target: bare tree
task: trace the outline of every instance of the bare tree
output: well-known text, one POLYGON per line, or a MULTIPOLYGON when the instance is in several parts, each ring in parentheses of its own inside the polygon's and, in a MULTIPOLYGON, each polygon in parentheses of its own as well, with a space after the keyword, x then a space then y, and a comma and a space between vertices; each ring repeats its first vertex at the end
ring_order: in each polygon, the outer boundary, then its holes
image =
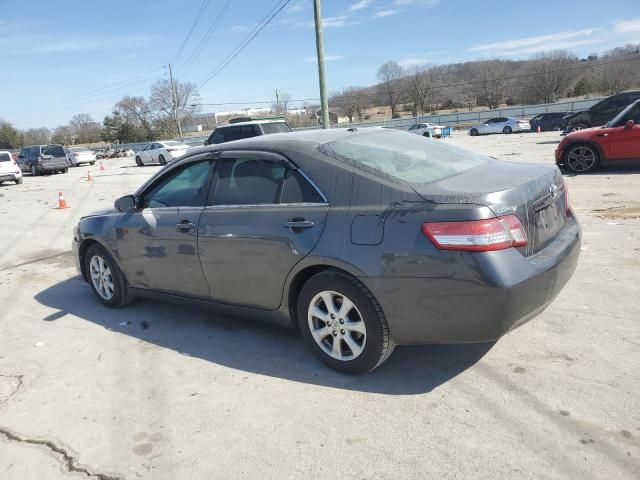
POLYGON ((43 128, 32 129, 26 130, 23 134, 23 141, 24 145, 30 145, 45 144, 49 142, 51 137, 51 131, 47 128, 41 127, 43 128))
POLYGON ((443 69, 439 67, 416 66, 413 70, 409 78, 409 83, 410 95, 414 103, 416 109, 423 115, 428 111, 433 99, 439 90, 442 83, 442 79, 444 75, 443 69))
POLYGON ((567 91, 574 75, 571 69, 576 63, 577 58, 568 52, 561 50, 534 55, 528 63, 526 71, 529 75, 524 83, 528 96, 532 101, 546 103, 552 103, 563 93, 567 91))
MULTIPOLYGON (((73 143, 79 144, 80 143, 91 143, 99 141, 100 137, 101 125, 93 120, 93 118, 88 114, 83 113, 74 115, 69 123, 69 127, 73 137, 73 143)), ((68 144, 72 142, 64 142, 68 144)))
POLYGON ((194 83, 186 82, 174 81, 175 92, 169 80, 163 79, 153 84, 151 88, 151 96, 149 102, 152 108, 175 120, 177 129, 177 121, 176 114, 180 117, 190 117, 199 110, 198 106, 194 105, 198 99, 198 92, 197 87, 194 83))
POLYGON ((492 109, 497 109, 504 95, 505 83, 505 79, 507 72, 507 67, 504 61, 496 60, 485 60, 476 62, 472 67, 473 75, 473 82, 470 88, 474 90, 478 105, 485 105, 492 109))
POLYGON ((66 145, 70 145, 74 143, 75 136, 72 129, 69 125, 62 125, 55 128, 52 136, 52 142, 58 144, 66 145))
POLYGON ((271 105, 271 112, 278 115, 286 115, 288 111, 289 106, 293 98, 291 94, 282 92, 279 92, 277 102, 271 105))
POLYGON ((126 121, 136 126, 141 127, 144 131, 148 140, 152 140, 154 137, 154 130, 153 126, 154 120, 154 114, 152 109, 148 102, 142 97, 138 97, 124 96, 116 105, 116 107, 120 112, 126 121))
POLYGON ((352 123, 356 115, 361 122, 368 104, 367 95, 363 92, 361 88, 355 87, 347 87, 342 90, 342 92, 335 92, 330 95, 329 105, 337 109, 348 118, 350 123, 352 123))
POLYGON ((392 117, 393 118, 397 117, 398 108, 402 91, 400 79, 401 79, 403 72, 402 68, 396 61, 388 61, 381 66, 380 66, 377 73, 377 77, 380 83, 380 93, 385 96, 388 103, 391 109, 392 117))
POLYGON ((610 58, 605 58, 604 64, 599 68, 600 73, 597 77, 597 82, 598 90, 604 92, 608 95, 619 93, 630 87, 633 80, 634 75, 636 71, 632 62, 606 63, 614 60, 610 58))

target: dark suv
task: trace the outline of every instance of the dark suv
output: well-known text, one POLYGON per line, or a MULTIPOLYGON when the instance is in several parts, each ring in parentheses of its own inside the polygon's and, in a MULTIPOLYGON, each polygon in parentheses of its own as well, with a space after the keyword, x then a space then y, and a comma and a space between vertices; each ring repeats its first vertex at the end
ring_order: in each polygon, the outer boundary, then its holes
POLYGON ((217 127, 205 142, 205 145, 225 143, 230 141, 253 137, 263 135, 277 133, 285 133, 293 131, 285 121, 261 120, 250 121, 234 123, 217 127))
POLYGON ((37 145, 22 148, 17 161, 18 165, 23 172, 30 172, 34 177, 41 174, 58 172, 63 173, 67 173, 70 163, 62 145, 37 145))
POLYGON ((567 121, 564 118, 570 113, 565 111, 559 112, 543 113, 535 116, 530 121, 531 132, 536 132, 539 126, 541 131, 563 130, 567 121))
POLYGON ((640 98, 640 91, 631 91, 610 96, 602 100, 584 111, 572 114, 565 117, 566 125, 564 131, 566 133, 587 128, 601 126, 611 120, 627 106, 640 98))

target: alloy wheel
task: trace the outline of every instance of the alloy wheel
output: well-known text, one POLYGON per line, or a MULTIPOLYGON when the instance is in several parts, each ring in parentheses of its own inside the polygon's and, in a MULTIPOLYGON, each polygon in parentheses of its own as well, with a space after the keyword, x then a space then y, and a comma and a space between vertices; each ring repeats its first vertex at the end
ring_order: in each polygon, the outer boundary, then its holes
POLYGON ((94 287, 97 293, 105 300, 109 300, 113 297, 115 288, 111 271, 105 260, 100 255, 95 255, 91 258, 90 265, 90 276, 94 287))
POLYGON ((365 322, 360 312, 353 302, 343 294, 333 291, 322 291, 314 296, 308 307, 308 322, 312 336, 319 347, 328 355, 337 360, 348 361, 355 359, 362 353, 365 347, 367 334, 365 322))
POLYGON ((567 162, 570 169, 576 172, 585 172, 591 170, 595 166, 596 160, 596 154, 590 147, 584 146, 574 148, 570 151, 567 157, 567 162))

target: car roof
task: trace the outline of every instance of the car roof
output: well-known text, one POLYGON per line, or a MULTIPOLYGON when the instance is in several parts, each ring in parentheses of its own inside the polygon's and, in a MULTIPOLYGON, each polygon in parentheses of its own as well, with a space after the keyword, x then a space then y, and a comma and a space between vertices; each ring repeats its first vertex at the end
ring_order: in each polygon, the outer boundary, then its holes
POLYGON ((280 123, 286 123, 286 121, 284 120, 252 120, 250 121, 246 121, 233 123, 222 125, 217 126, 216 129, 220 128, 224 128, 236 126, 249 125, 263 124, 280 123))

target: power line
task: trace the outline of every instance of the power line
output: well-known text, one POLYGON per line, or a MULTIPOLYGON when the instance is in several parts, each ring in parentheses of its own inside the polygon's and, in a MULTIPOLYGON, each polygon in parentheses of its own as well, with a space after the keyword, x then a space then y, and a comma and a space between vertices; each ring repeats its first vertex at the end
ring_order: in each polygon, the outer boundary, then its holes
POLYGON ((239 44, 231 52, 225 59, 206 75, 199 85, 200 88, 210 81, 216 76, 248 46, 266 26, 268 26, 275 17, 289 4, 291 0, 286 0, 278 7, 281 1, 279 0, 269 12, 239 44))
POLYGON ((175 63, 179 57, 189 40, 193 32, 209 5, 210 0, 203 0, 200 6, 187 35, 182 43, 174 55, 171 59, 169 63, 175 63))
POLYGON ((233 0, 227 0, 214 19, 211 25, 199 42, 194 48, 181 67, 177 68, 175 73, 182 73, 186 72, 201 54, 210 38, 216 30, 229 7, 232 1, 233 0))

